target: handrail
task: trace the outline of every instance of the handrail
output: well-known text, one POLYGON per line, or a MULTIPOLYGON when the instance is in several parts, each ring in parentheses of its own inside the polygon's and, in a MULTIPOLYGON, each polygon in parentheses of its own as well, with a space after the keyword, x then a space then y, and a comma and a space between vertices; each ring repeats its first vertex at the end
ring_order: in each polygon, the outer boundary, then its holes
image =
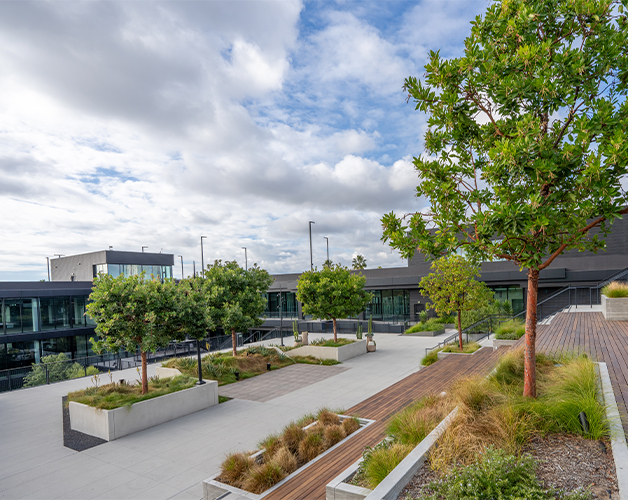
POLYGON ((603 287, 610 283, 611 282, 626 274, 628 274, 628 268, 625 268, 625 269, 614 275, 612 277, 600 282, 595 286, 590 288, 598 289, 603 287))

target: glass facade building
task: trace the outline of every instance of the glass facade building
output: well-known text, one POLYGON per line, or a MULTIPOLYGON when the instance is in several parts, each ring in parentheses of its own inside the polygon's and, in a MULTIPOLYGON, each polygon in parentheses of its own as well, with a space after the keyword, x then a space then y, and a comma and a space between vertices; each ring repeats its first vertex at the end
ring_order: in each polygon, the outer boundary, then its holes
MULTIPOLYGON (((287 291, 289 292, 281 292, 283 300, 284 301, 282 314, 284 318, 298 318, 298 302, 296 298, 296 293, 287 291)), ((279 301, 279 292, 262 293, 262 295, 266 300, 266 307, 264 311, 263 316, 270 318, 280 318, 279 301)))
POLYGON ((367 306, 365 313, 365 319, 367 319, 372 315, 374 321, 406 321, 410 319, 410 305, 409 290, 401 290, 371 290, 372 297, 371 301, 367 306))
POLYGON ((101 273, 108 274, 115 278, 121 275, 127 277, 140 274, 144 271, 147 277, 153 276, 161 281, 172 278, 172 266, 149 265, 129 264, 97 264, 93 266, 93 276, 95 277, 101 273))

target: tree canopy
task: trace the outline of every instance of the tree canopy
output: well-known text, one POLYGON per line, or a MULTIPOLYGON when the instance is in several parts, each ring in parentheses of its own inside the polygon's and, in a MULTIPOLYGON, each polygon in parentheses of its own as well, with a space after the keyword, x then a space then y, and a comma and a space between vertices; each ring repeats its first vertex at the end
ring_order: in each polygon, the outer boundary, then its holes
POLYGON ((356 270, 361 270, 366 269, 367 265, 366 259, 362 255, 358 254, 357 256, 352 259, 352 268, 356 270))
POLYGON ((247 270, 240 267, 236 261, 228 261, 223 264, 221 260, 216 260, 203 274, 210 309, 209 314, 216 326, 221 326, 225 332, 230 332, 232 336, 233 355, 236 356, 236 332, 245 332, 263 323, 262 315, 267 301, 261 294, 266 292, 274 280, 266 271, 255 265, 247 270))
POLYGON ((337 319, 345 318, 351 316, 356 316, 362 312, 371 299, 371 294, 363 290, 367 279, 359 274, 351 273, 347 268, 338 264, 330 267, 325 267, 321 270, 308 271, 301 274, 297 286, 297 298, 302 304, 303 314, 310 314, 317 318, 332 319, 333 325, 334 338, 337 342, 337 319))
POLYGON ((461 256, 457 255, 450 255, 439 259, 433 262, 431 268, 433 272, 421 279, 418 286, 432 302, 426 304, 426 309, 433 308, 440 314, 449 314, 453 312, 457 312, 457 319, 459 335, 459 345, 461 352, 463 348, 462 333, 462 323, 461 316, 463 311, 468 311, 486 306, 492 298, 492 291, 482 282, 475 279, 479 276, 478 268, 461 256))
POLYGON ((620 0, 494 0, 484 15, 476 17, 460 58, 445 59, 432 50, 423 82, 411 77, 404 82, 409 98, 415 101, 417 109, 429 115, 423 154, 413 160, 420 179, 416 194, 427 199, 430 208, 401 217, 391 212, 382 218, 383 238, 408 258, 417 250, 436 258, 463 246, 468 256, 475 261, 505 259, 528 271, 528 289, 524 395, 536 396, 535 366, 536 307, 539 271, 549 266, 560 253, 571 249, 596 251, 602 249, 613 220, 628 212, 628 198, 620 182, 625 178, 628 155, 628 107, 627 100, 628 22, 620 0))
POLYGON ((122 349, 133 352, 140 348, 142 364, 142 394, 148 391, 147 364, 147 353, 155 351, 177 338, 182 339, 181 333, 177 331, 178 316, 176 306, 176 286, 173 280, 168 280, 162 283, 158 280, 149 280, 143 274, 126 277, 122 275, 116 278, 106 274, 99 274, 95 280, 87 311, 97 324, 95 330, 99 337, 91 340, 96 352, 108 351, 117 352, 122 349))

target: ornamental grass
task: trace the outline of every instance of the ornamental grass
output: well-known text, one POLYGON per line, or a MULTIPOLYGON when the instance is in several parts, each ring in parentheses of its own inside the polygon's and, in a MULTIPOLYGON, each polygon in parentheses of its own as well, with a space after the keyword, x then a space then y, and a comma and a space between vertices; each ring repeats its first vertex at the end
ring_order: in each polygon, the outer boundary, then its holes
POLYGON ((621 282, 614 281, 602 288, 601 293, 609 298, 617 298, 628 297, 628 284, 621 282))

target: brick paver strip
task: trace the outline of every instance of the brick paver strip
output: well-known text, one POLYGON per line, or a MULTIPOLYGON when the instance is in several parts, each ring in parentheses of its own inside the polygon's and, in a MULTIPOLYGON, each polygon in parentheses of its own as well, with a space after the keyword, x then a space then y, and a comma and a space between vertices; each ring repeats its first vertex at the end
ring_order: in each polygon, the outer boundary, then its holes
POLYGON ((374 423, 278 488, 266 496, 263 500, 324 500, 326 497, 325 486, 341 472, 361 457, 366 446, 373 446, 383 439, 388 421, 396 413, 411 403, 430 393, 439 393, 447 389, 456 378, 477 373, 487 373, 494 365, 499 357, 506 349, 504 348, 494 351, 490 348, 483 348, 472 356, 450 356, 405 378, 346 411, 347 414, 375 420, 374 423))
POLYGON ((334 366, 295 364, 279 370, 275 370, 240 382, 219 387, 219 395, 228 397, 260 402, 266 402, 338 374, 350 368, 339 366, 334 366))

